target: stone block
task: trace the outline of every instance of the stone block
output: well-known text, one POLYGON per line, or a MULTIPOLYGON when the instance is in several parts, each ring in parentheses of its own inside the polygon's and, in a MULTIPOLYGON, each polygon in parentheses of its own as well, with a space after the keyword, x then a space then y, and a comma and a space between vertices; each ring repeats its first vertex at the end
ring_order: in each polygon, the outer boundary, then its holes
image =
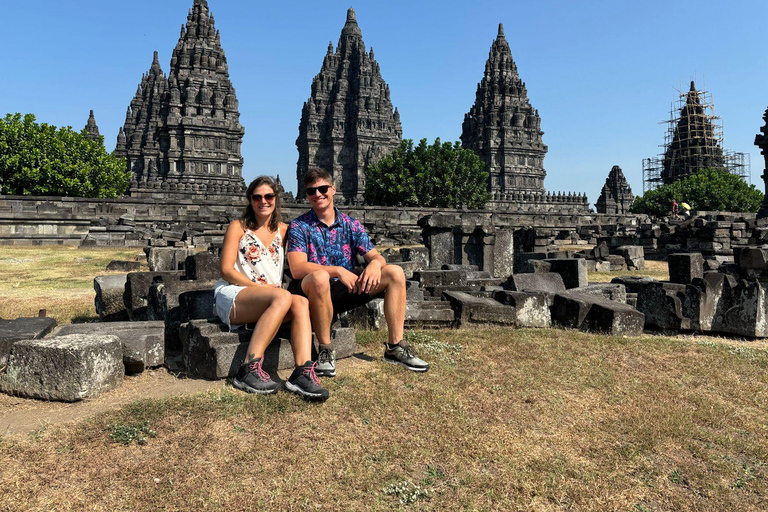
POLYGON ((612 278, 611 283, 616 284, 622 284, 625 288, 627 293, 637 294, 642 288, 652 283, 659 283, 659 281, 652 278, 636 276, 620 276, 612 278))
POLYGON ((165 324, 161 321, 140 321, 138 322, 120 322, 69 324, 61 326, 55 331, 54 336, 60 336, 78 334, 98 336, 109 335, 116 336, 122 344, 123 360, 126 373, 139 373, 148 368, 153 368, 163 365, 165 360, 165 324))
POLYGON ((408 328, 448 328, 453 326, 455 317, 454 312, 449 303, 444 301, 426 301, 422 302, 411 302, 406 305, 405 326, 408 328))
POLYGON ((505 278, 513 274, 515 257, 514 252, 514 235, 513 230, 497 229, 495 235, 495 242, 493 248, 493 268, 491 272, 493 277, 500 278, 505 278))
POLYGON ((127 276, 123 300, 130 319, 136 321, 150 320, 149 313, 147 308, 149 291, 153 283, 158 282, 168 283, 181 280, 184 274, 184 271, 171 271, 169 272, 141 272, 129 273, 127 276))
POLYGON ((626 304, 627 300, 626 288, 623 284, 615 283, 593 283, 579 289, 579 293, 598 296, 611 301, 626 304))
POLYGON ((738 253, 738 264, 741 269, 763 271, 768 270, 768 249, 753 247, 743 247, 738 253))
POLYGON ((602 260, 592 260, 590 261, 594 261, 594 265, 596 273, 597 272, 610 272, 611 270, 611 262, 602 260))
MULTIPOLYGON (((147 258, 149 266, 150 272, 163 272, 183 270, 186 258, 194 254, 196 250, 192 249, 169 247, 151 247, 148 251, 147 258)), ((168 231, 164 231, 163 235, 166 240, 170 240, 168 231)))
POLYGON ((449 302, 454 311, 458 327, 465 327, 470 324, 515 325, 515 320, 514 309, 491 298, 481 297, 474 296, 464 292, 457 292, 447 291, 443 293, 443 298, 449 302))
POLYGON ((614 272, 627 270, 627 265, 625 260, 623 256, 617 255, 609 255, 605 257, 605 261, 610 264, 610 271, 614 272))
POLYGON ((561 274, 551 272, 549 273, 519 274, 514 274, 502 285, 507 289, 512 291, 529 292, 542 292, 555 293, 566 290, 561 274))
POLYGON ((425 263, 418 261, 405 261, 401 262, 395 262, 392 264, 399 266, 403 269, 406 279, 412 279, 415 272, 422 271, 428 267, 425 263))
MULTIPOLYGON (((234 376, 245 357, 252 331, 246 328, 235 332, 227 332, 227 326, 216 320, 192 320, 181 325, 180 334, 183 349, 182 360, 188 372, 196 376, 209 379, 221 379, 234 376)), ((265 352, 263 367, 270 373, 276 370, 293 368, 295 363, 289 341, 284 336, 286 332, 278 332, 278 336, 272 341, 265 352)), ((351 356, 356 350, 355 331, 351 328, 337 328, 332 330, 331 335, 338 360, 351 356)), ((316 357, 317 349, 316 340, 313 340, 313 357, 316 357)))
POLYGON ((120 275, 111 275, 97 276, 94 280, 94 289, 96 293, 94 302, 96 311, 101 321, 123 321, 128 319, 128 315, 123 298, 127 279, 127 275, 122 274, 120 275))
POLYGON ((407 248, 401 248, 400 251, 401 258, 403 262, 418 262, 423 264, 423 268, 427 268, 430 266, 429 257, 429 250, 425 247, 409 247, 407 248))
POLYGON ((530 292, 522 292, 505 290, 494 293, 494 298, 501 303, 510 306, 514 307, 515 325, 521 327, 525 327, 542 328, 551 327, 552 323, 550 307, 550 298, 554 298, 553 294, 530 292))
POLYGON ((122 360, 122 347, 118 337, 110 335, 97 335, 73 334, 36 340, 25 340, 17 342, 13 347, 5 374, 0 381, 1 390, 14 395, 39 399, 72 402, 94 397, 121 384, 124 376, 124 368, 122 360))
POLYGON ((668 259, 668 265, 670 278, 670 282, 681 284, 690 284, 694 279, 703 277, 704 260, 702 253, 679 253, 675 254, 669 254, 668 259))
POLYGON ((567 291, 556 294, 554 300, 552 308, 552 320, 564 326, 591 332, 595 332, 612 335, 637 335, 642 334, 644 323, 644 315, 635 309, 627 305, 609 301, 600 297, 581 293, 576 291, 567 291))
POLYGON ((0 319, 0 367, 5 366, 12 347, 15 343, 22 340, 37 339, 44 337, 52 331, 57 324, 56 320, 52 318, 47 318, 32 317, 28 318, 19 318, 11 320, 0 319))
POLYGON ((586 286, 588 282, 586 263, 584 259, 579 259, 571 258, 569 259, 550 259, 544 260, 551 265, 551 271, 561 275, 566 289, 581 287, 586 286))
POLYGON ((646 327, 665 330, 691 330, 691 319, 684 314, 683 307, 683 302, 686 292, 686 285, 670 283, 653 282, 639 288, 637 299, 637 309, 645 315, 646 327))
POLYGON ((187 280, 198 280, 215 281, 219 279, 221 272, 221 265, 219 256, 211 252, 199 252, 186 257, 184 265, 185 274, 187 280))

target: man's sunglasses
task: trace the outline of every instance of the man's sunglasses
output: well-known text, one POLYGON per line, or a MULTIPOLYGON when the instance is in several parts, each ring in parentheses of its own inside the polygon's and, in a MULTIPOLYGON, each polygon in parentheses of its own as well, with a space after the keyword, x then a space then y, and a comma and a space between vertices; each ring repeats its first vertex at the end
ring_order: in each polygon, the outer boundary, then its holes
POLYGON ((306 195, 311 196, 315 195, 315 192, 318 191, 322 194, 326 194, 328 191, 330 187, 329 185, 321 185, 323 186, 313 187, 306 187, 306 195))
POLYGON ((263 198, 265 201, 269 202, 273 202, 276 196, 274 193, 269 193, 262 196, 261 194, 255 194, 251 195, 251 199, 256 202, 261 202, 263 198))

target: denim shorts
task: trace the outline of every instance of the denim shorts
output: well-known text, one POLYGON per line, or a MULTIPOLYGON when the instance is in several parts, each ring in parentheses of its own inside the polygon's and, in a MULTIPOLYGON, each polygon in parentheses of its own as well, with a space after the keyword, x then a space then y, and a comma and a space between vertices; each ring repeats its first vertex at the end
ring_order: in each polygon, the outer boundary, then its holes
POLYGON ((231 325, 230 321, 230 313, 236 310, 236 297, 241 290, 245 289, 245 286, 233 285, 220 278, 214 287, 214 313, 218 316, 221 321, 227 325, 230 331, 240 328, 242 324, 231 325))

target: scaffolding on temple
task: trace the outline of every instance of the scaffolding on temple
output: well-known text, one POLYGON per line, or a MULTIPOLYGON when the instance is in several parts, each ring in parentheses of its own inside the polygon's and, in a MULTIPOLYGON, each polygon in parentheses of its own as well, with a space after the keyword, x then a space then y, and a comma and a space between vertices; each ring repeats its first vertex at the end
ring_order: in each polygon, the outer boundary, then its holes
POLYGON ((723 128, 719 122, 720 118, 714 114, 714 105, 709 92, 696 90, 693 81, 688 92, 681 91, 678 98, 671 106, 669 120, 661 122, 668 125, 664 140, 662 154, 655 157, 643 159, 643 193, 690 176, 703 169, 711 168, 722 169, 739 176, 747 182, 751 182, 750 154, 723 150, 723 128))

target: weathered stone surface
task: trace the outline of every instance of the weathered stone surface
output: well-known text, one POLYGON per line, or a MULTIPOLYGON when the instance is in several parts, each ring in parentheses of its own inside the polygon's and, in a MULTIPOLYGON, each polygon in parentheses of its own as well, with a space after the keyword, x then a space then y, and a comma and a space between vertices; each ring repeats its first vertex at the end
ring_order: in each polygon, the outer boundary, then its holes
POLYGON ((74 334, 81 334, 97 336, 110 335, 117 336, 122 345, 123 355, 123 361, 126 373, 136 373, 141 372, 148 368, 153 368, 163 365, 165 358, 165 345, 164 338, 165 324, 161 321, 142 321, 138 322, 120 322, 69 324, 61 326, 54 332, 52 336, 62 336, 74 334))
POLYGON ((191 280, 201 280, 214 281, 219 279, 221 272, 221 265, 219 256, 211 252, 206 251, 196 253, 186 257, 184 267, 186 279, 191 280))
POLYGON ((424 301, 420 302, 408 302, 406 307, 405 324, 406 328, 448 328, 454 325, 454 312, 449 303, 445 301, 424 301))
POLYGON ((564 284, 567 289, 582 287, 587 286, 588 282, 588 277, 585 260, 581 259, 569 258, 571 259, 546 259, 545 261, 550 264, 551 272, 555 272, 561 275, 564 284))
POLYGON ((742 248, 738 253, 738 264, 741 269, 748 270, 754 270, 763 271, 768 270, 768 249, 753 247, 742 248))
POLYGON ((106 267, 106 271, 111 271, 128 272, 139 271, 141 267, 140 263, 136 261, 132 261, 112 260, 106 267))
POLYGON ((122 358, 122 346, 117 336, 75 334, 35 340, 25 340, 17 342, 12 349, 5 375, 0 380, 0 387, 6 392, 14 395, 49 400, 72 402, 94 397, 120 385, 123 379, 124 369, 122 358))
POLYGON ((619 271, 623 271, 627 270, 627 265, 625 260, 623 256, 617 255, 609 255, 604 258, 610 265, 610 271, 614 272, 619 271))
POLYGON ((530 292, 522 292, 505 290, 496 292, 493 295, 496 300, 503 304, 514 307, 515 325, 521 327, 525 327, 542 328, 551 327, 552 323, 550 307, 550 299, 554 297, 553 294, 530 292))
POLYGON ((148 252, 147 258, 150 272, 166 272, 171 271, 184 270, 184 264, 187 258, 195 254, 194 249, 179 248, 171 247, 151 247, 148 252))
MULTIPOLYGON (((187 371, 194 375, 209 379, 221 379, 234 376, 245 357, 252 331, 245 329, 234 332, 226 332, 227 326, 216 320, 192 320, 182 325, 180 331, 183 349, 182 358, 187 371)), ((295 363, 289 341, 282 336, 287 333, 279 332, 277 337, 269 344, 264 357, 264 367, 268 371, 293 368, 295 363)), ((338 360, 350 356, 356 351, 354 328, 338 328, 332 330, 331 335, 338 360)), ((316 339, 312 350, 316 355, 316 339)))
POLYGON ((11 320, 0 319, 0 367, 6 365, 12 346, 17 342, 23 340, 38 339, 43 337, 52 331, 57 324, 56 320, 52 318, 42 318, 35 317, 31 318, 19 318, 11 320))
POLYGON ((627 298, 626 289, 624 285, 616 283, 594 283, 585 287, 579 288, 577 292, 581 293, 598 296, 608 300, 624 304, 627 304, 627 298))
POLYGON ((556 294, 552 308, 552 319, 561 325, 586 331, 615 335, 638 335, 642 333, 645 321, 642 313, 629 306, 604 299, 600 297, 580 293, 576 291, 567 291, 556 294))
POLYGON ((629 213, 629 209, 634 200, 634 196, 628 183, 620 167, 616 164, 612 168, 601 191, 601 193, 595 205, 598 213, 619 214, 629 213))
POLYGON ((686 292, 686 285, 681 284, 653 282, 639 288, 637 299, 637 309, 645 315, 646 327, 667 330, 691 330, 691 319, 685 315, 682 305, 686 292))
POLYGON ((128 315, 123 298, 127 276, 124 274, 120 275, 110 275, 98 276, 94 279, 95 301, 95 309, 101 321, 120 321, 128 319, 128 315))
POLYGON ((515 325, 515 319, 514 309, 490 298, 474 296, 463 292, 451 292, 445 291, 443 296, 450 304, 456 314, 455 316, 458 327, 465 327, 470 324, 515 325))
POLYGON ((626 246, 621 246, 616 249, 616 254, 622 256, 625 260, 626 265, 629 270, 639 270, 643 269, 645 265, 644 250, 642 246, 632 245, 624 245, 626 246))
POLYGON ((523 292, 542 292, 555 293, 566 290, 562 276, 557 273, 552 272, 550 273, 514 274, 503 284, 506 289, 523 292))
POLYGON ((403 269, 406 279, 412 279, 415 272, 419 272, 427 268, 427 266, 425 263, 418 261, 404 261, 400 262, 395 262, 391 264, 399 266, 403 269))
POLYGON ((703 278, 704 259, 701 253, 679 253, 668 255, 668 265, 670 278, 670 282, 681 284, 690 284, 696 278, 703 278))
POLYGON ((425 247, 409 247, 400 249, 400 254, 403 262, 407 262, 411 261, 415 262, 419 262, 423 264, 425 269, 430 266, 429 261, 429 250, 425 247))
POLYGON ((657 280, 652 278, 636 276, 620 276, 612 279, 610 283, 616 284, 620 284, 624 286, 627 293, 637 294, 644 287, 650 284, 660 282, 657 280))
POLYGON ((149 313, 147 308, 149 291, 153 283, 158 282, 162 282, 166 284, 181 280, 184 274, 184 271, 172 271, 170 272, 143 272, 129 273, 127 276, 123 300, 130 319, 134 321, 138 321, 149 320, 149 313))
POLYGON ((497 229, 493 249, 493 259, 494 263, 492 273, 494 278, 505 278, 513 274, 515 257, 514 252, 514 234, 512 230, 497 229))

